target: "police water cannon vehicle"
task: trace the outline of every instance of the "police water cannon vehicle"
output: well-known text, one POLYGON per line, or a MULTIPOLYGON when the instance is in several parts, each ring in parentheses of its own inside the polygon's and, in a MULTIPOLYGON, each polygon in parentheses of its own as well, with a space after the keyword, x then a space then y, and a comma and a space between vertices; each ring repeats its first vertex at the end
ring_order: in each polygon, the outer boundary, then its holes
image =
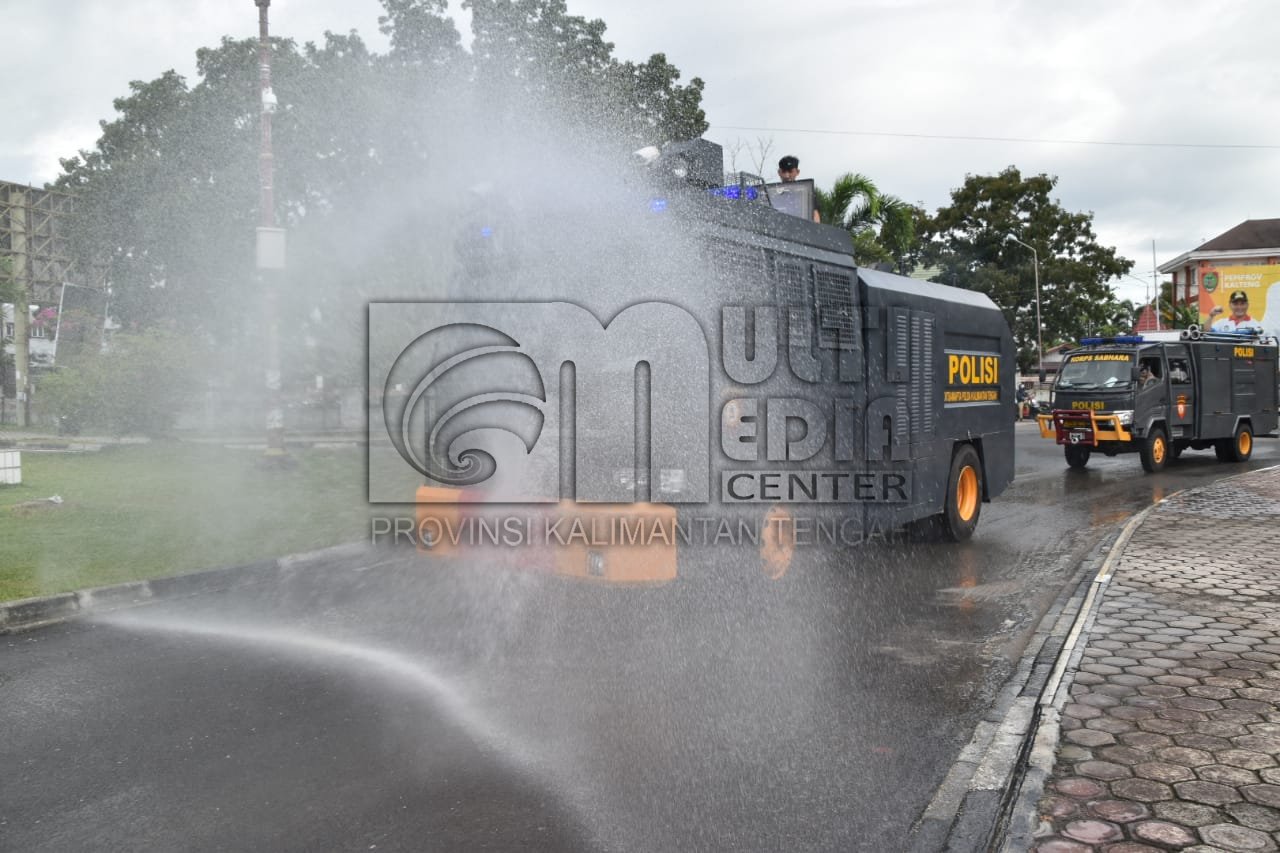
POLYGON ((1041 435, 1062 445, 1068 466, 1084 469, 1094 451, 1110 456, 1138 452, 1144 470, 1155 473, 1186 450, 1214 449, 1220 461, 1241 462, 1250 458, 1256 436, 1273 434, 1277 427, 1277 340, 1252 330, 1235 333, 1214 333, 1192 326, 1188 330, 1080 340, 1080 346, 1067 353, 1052 390, 1049 413, 1038 416, 1041 435))
MULTIPOLYGON (((509 261, 460 251, 461 284, 451 297, 479 300, 520 299, 513 323, 541 310, 528 302, 570 303, 589 312, 597 329, 547 329, 557 338, 556 363, 539 365, 546 385, 546 419, 563 448, 549 456, 560 472, 542 479, 556 489, 548 513, 661 517, 678 529, 673 542, 635 546, 579 542, 546 557, 556 573, 629 582, 671 580, 684 542, 678 527, 691 516, 754 521, 766 573, 782 572, 807 529, 822 542, 824 529, 841 545, 847 531, 888 533, 917 522, 955 541, 973 535, 982 505, 1001 494, 1013 479, 1016 351, 1002 312, 986 295, 856 265, 849 231, 812 221, 813 185, 783 186, 740 174, 726 182, 720 146, 698 140, 636 153, 645 177, 607 199, 557 196, 516 213, 522 232, 509 261), (582 414, 592 397, 621 390, 626 394, 588 417, 582 414), (626 459, 585 450, 621 440, 626 459), (670 326, 641 322, 656 306, 674 319, 670 326), (601 349, 564 356, 600 336, 610 342, 601 349)), ((429 478, 418 494, 418 523, 438 530, 468 514, 483 514, 482 486, 455 487, 429 478)), ((494 248, 493 232, 472 228, 468 236, 494 248)))

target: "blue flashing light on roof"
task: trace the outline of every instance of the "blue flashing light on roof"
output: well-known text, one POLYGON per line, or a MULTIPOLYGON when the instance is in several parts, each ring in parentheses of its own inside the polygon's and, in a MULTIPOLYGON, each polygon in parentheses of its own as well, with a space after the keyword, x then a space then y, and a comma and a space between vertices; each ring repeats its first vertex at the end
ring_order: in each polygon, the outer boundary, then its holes
POLYGON ((485 226, 480 229, 480 236, 483 238, 488 238, 492 237, 493 233, 493 228, 489 226, 485 226))
POLYGON ((650 200, 649 207, 652 212, 659 213, 663 212, 667 210, 668 203, 667 199, 661 198, 655 198, 650 200))
POLYGON ((1080 346, 1092 346, 1110 344, 1139 344, 1144 342, 1143 336, 1138 335, 1134 336, 1094 337, 1081 339, 1080 346))
POLYGON ((707 192, 712 195, 729 199, 734 200, 744 199, 754 201, 759 198, 759 188, 752 186, 741 186, 736 184, 725 186, 710 188, 707 192))

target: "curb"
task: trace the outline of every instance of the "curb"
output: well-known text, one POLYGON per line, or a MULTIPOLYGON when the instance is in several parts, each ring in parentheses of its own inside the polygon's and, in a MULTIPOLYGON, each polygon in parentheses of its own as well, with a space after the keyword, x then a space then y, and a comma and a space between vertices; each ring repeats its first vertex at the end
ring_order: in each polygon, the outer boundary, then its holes
POLYGON ((242 586, 291 580, 300 572, 336 562, 345 562, 375 553, 373 547, 361 541, 271 559, 177 575, 29 598, 0 603, 0 635, 16 633, 63 622, 94 612, 104 612, 165 600, 223 591, 242 586))
MULTIPOLYGON (((1001 849, 1012 822, 1027 813, 1023 806, 1033 790, 1044 785, 1057 745, 1057 710, 1052 701, 1059 690, 1070 659, 1078 658, 1084 649, 1077 644, 1101 599, 1098 589, 1108 581, 1114 561, 1127 544, 1134 531, 1161 500, 1133 515, 1117 533, 1107 535, 1085 558, 1039 624, 1015 670, 960 755, 912 831, 911 853, 969 853, 1001 849), (1048 768, 1042 767, 1043 743, 1048 738, 1048 768)), ((1039 797, 1031 799, 1031 813, 1039 797)))
POLYGON ((1040 685, 1030 726, 1024 733, 1016 765, 1012 768, 1003 797, 1003 807, 992 826, 985 849, 1010 853, 1027 850, 1037 821, 1036 807, 1052 773, 1060 735, 1060 714, 1069 697, 1068 690, 1083 653, 1104 593, 1113 575, 1114 567, 1136 530, 1153 511, 1181 492, 1175 492, 1144 509, 1130 519, 1113 539, 1094 575, 1081 583, 1079 589, 1083 596, 1063 642, 1057 651, 1049 677, 1040 685))
POLYGON ((1084 600, 1083 588, 1115 538, 1109 534, 1081 563, 1033 633, 1014 673, 1009 677, 989 711, 978 724, 970 741, 962 750, 912 832, 911 853, 935 853, 939 851, 974 851, 987 849, 1004 807, 998 780, 1011 780, 1022 751, 1020 743, 1033 724, 1029 714, 1035 703, 1026 696, 1034 696, 1045 683, 1074 618, 1084 600))

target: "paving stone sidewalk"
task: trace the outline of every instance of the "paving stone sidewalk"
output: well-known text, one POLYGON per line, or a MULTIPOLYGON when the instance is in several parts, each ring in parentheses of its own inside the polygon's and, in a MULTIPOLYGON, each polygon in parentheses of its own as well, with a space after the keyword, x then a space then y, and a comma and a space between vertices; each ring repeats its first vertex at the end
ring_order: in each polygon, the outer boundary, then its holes
POLYGON ((1159 851, 1280 851, 1280 469, 1255 472, 1175 496, 1155 509, 1134 532, 1115 567, 1093 622, 1063 713, 1055 768, 1039 804, 1040 826, 1032 849, 1040 853, 1155 853, 1159 851))

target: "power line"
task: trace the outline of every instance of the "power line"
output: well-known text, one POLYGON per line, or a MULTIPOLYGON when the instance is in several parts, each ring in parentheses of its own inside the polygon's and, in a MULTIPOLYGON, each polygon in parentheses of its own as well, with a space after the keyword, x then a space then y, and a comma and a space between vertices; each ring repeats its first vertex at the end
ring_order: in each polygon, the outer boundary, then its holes
POLYGON ((890 132, 876 131, 836 130, 805 128, 777 128, 719 125, 712 125, 712 129, 778 133, 795 133, 921 139, 935 140, 1024 143, 1160 148, 1272 150, 1280 149, 1280 145, 1270 144, 1188 143, 1184 142, 1152 142, 1011 137, 890 132))

